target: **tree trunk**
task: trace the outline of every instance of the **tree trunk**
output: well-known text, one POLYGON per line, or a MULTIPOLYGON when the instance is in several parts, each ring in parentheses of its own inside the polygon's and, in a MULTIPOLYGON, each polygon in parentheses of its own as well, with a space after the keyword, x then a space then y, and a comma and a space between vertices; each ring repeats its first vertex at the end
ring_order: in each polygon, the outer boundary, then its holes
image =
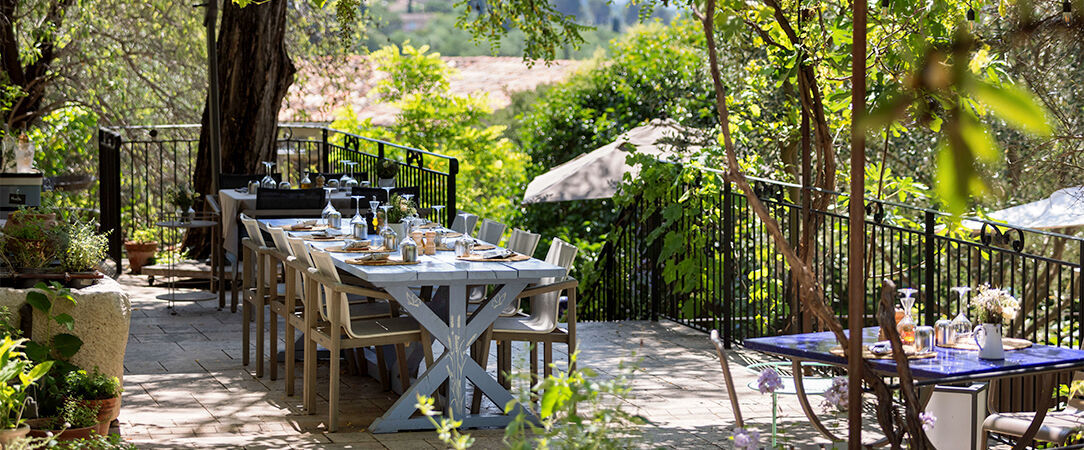
MULTIPOLYGON (((272 0, 265 3, 253 3, 243 8, 238 7, 232 0, 224 0, 217 45, 220 93, 221 139, 221 171, 227 173, 256 173, 260 161, 274 160, 277 131, 277 118, 282 101, 294 79, 296 70, 286 50, 284 36, 287 23, 287 0, 272 0)), ((209 114, 206 105, 201 120, 201 132, 193 183, 195 191, 205 195, 212 194, 212 180, 217 174, 211 173, 211 152, 209 146, 209 114)), ((205 256, 209 251, 209 232, 198 233, 194 228, 186 238, 185 246, 189 248, 192 255, 205 256)))

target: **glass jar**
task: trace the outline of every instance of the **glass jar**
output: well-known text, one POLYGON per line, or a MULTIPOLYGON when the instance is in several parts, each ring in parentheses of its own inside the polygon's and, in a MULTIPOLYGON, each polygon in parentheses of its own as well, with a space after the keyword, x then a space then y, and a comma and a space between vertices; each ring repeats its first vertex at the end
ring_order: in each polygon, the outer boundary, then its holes
POLYGON ((299 184, 299 188, 302 189, 308 189, 313 187, 313 183, 310 178, 309 176, 309 172, 305 172, 305 173, 302 179, 299 184))

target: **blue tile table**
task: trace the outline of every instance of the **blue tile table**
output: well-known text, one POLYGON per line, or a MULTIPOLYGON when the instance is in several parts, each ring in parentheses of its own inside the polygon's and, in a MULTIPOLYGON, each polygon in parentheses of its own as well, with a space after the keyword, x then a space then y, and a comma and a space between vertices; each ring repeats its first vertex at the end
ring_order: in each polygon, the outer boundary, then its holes
MULTIPOLYGON (((936 347, 936 357, 910 360, 909 365, 923 404, 927 401, 933 385, 988 380, 1024 375, 1040 375, 1036 418, 1014 448, 1023 448, 1031 441, 1039 427, 1048 408, 1057 373, 1084 367, 1084 351, 1074 349, 1041 345, 1034 345, 1025 349, 1006 351, 1004 360, 986 360, 978 358, 978 352, 936 347)), ((746 348, 791 359, 796 365, 802 361, 822 362, 846 368, 846 359, 831 353, 831 348, 840 346, 831 332, 821 332, 747 339, 743 342, 746 348)), ((799 391, 799 399, 804 411, 816 428, 832 440, 839 440, 819 422, 808 403, 801 382, 802 371, 796 368, 794 372, 799 391)), ((894 359, 869 359, 869 365, 879 376, 896 376, 898 370, 894 359)), ((864 328, 862 338, 865 345, 874 343, 877 339, 879 329, 875 327, 864 328)))

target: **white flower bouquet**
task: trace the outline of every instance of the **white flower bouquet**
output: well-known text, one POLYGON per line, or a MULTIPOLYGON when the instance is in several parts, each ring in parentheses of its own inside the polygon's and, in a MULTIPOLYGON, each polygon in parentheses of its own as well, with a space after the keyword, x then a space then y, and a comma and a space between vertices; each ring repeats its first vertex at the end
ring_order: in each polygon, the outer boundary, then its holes
POLYGON ((972 299, 970 304, 971 308, 975 313, 978 323, 982 323, 999 324, 1013 320, 1020 310, 1020 305, 1019 301, 1005 290, 991 287, 987 284, 983 284, 978 288, 977 293, 972 299))

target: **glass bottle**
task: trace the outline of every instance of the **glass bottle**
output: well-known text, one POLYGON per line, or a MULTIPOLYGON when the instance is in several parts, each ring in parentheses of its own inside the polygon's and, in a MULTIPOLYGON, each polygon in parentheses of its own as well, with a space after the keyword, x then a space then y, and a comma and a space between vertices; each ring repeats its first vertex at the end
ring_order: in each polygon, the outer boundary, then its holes
POLYGON ((309 176, 309 172, 305 172, 304 176, 300 182, 299 184, 299 188, 302 189, 309 189, 313 187, 313 183, 310 178, 309 176))
POLYGON ((903 288, 898 291, 905 296, 901 299, 904 315, 897 325, 897 330, 900 336, 902 344, 907 345, 913 345, 915 341, 915 333, 916 325, 911 316, 911 310, 914 303, 913 295, 918 290, 909 288, 903 288))

